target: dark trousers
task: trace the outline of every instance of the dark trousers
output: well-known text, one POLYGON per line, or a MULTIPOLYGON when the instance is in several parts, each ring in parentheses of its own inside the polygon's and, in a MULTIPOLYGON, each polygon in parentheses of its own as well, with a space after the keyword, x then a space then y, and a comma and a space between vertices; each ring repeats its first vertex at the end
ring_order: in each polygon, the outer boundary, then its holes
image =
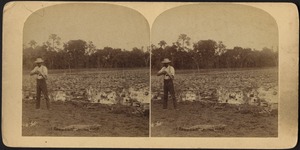
POLYGON ((173 100, 173 104, 175 109, 177 108, 177 104, 175 94, 173 82, 173 80, 171 79, 167 80, 164 80, 164 95, 163 108, 165 109, 167 108, 168 98, 168 94, 169 92, 173 100))
POLYGON ((48 94, 46 80, 44 79, 37 79, 37 87, 36 85, 37 89, 36 104, 36 109, 39 109, 40 107, 40 103, 41 93, 43 93, 45 100, 46 98, 46 103, 47 109, 50 109, 50 102, 48 94))

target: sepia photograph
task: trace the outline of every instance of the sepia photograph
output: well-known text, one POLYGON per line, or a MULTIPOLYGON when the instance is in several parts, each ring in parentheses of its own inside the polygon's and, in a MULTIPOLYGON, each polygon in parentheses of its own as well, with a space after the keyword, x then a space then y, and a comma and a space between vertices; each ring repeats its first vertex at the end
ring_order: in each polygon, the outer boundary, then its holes
POLYGON ((296 147, 298 134, 298 114, 299 16, 297 6, 291 3, 283 3, 187 2, 55 2, 48 1, 29 2, 18 1, 6 3, 3 9, 2 87, 2 141, 6 147, 59 148, 177 148, 216 149, 221 148, 244 149, 284 149, 296 147))
POLYGON ((178 7, 165 11, 156 18, 151 30, 152 51, 151 56, 151 89, 152 93, 151 130, 151 136, 156 137, 261 137, 278 137, 278 50, 278 29, 275 19, 264 11, 248 6, 229 4, 225 5, 215 4, 195 4, 178 7))
POLYGON ((29 16, 24 25, 23 46, 22 117, 22 136, 85 136, 132 137, 149 136, 149 105, 150 99, 149 78, 149 65, 150 59, 149 44, 149 25, 142 15, 131 9, 109 4, 61 4, 38 10, 29 16))

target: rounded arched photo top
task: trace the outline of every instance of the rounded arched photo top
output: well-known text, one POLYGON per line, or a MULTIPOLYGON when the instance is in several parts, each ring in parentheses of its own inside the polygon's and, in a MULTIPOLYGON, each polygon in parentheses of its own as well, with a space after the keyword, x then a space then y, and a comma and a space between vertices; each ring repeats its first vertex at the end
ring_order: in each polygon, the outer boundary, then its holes
POLYGON ((33 40, 39 45, 41 45, 48 40, 50 35, 55 34, 61 38, 61 43, 65 43, 71 40, 76 40, 80 39, 86 41, 92 41, 97 48, 109 47, 130 50, 135 47, 141 48, 149 45, 150 31, 149 24, 143 15, 133 9, 122 6, 112 4, 96 3, 70 3, 68 4, 60 4, 43 8, 33 13, 29 16, 24 24, 23 33, 23 43, 28 45, 29 42, 33 40))
POLYGON ((151 34, 151 43, 156 45, 163 40, 170 46, 178 40, 180 34, 186 34, 190 39, 190 47, 192 47, 194 43, 200 40, 209 40, 221 41, 225 44, 227 48, 231 49, 237 46, 245 48, 249 48, 259 50, 263 49, 265 47, 271 49, 278 50, 278 29, 276 21, 270 14, 263 10, 255 7, 237 4, 209 4, 193 4, 181 6, 167 10, 158 16, 152 25, 151 34))

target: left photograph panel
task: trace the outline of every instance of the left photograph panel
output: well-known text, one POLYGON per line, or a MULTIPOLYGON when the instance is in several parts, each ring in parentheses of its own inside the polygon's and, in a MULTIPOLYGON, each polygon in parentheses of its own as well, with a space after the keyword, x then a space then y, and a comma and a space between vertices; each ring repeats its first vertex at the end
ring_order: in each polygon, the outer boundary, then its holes
POLYGON ((103 137, 149 137, 150 75, 150 56, 149 52, 150 30, 148 22, 140 13, 129 8, 116 5, 95 3, 95 4, 71 3, 61 4, 44 8, 32 13, 25 22, 23 30, 23 44, 22 109, 22 136, 67 136, 88 137, 92 136, 103 137))

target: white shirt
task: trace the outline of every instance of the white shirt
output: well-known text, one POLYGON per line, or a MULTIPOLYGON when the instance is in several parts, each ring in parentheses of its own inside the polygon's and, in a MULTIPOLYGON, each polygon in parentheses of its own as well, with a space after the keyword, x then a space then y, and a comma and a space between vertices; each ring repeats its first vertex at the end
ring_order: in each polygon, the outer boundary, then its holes
MULTIPOLYGON (((164 67, 157 73, 163 73, 161 72, 166 71, 168 74, 173 76, 174 77, 175 76, 175 72, 174 67, 173 67, 169 65, 168 67, 164 67)), ((164 76, 164 79, 170 79, 170 78, 166 73, 164 76)))
POLYGON ((40 66, 41 67, 37 66, 30 72, 33 73, 38 71, 41 73, 37 74, 37 77, 35 78, 39 79, 43 79, 43 78, 47 79, 48 73, 48 71, 46 67, 42 65, 40 66))

